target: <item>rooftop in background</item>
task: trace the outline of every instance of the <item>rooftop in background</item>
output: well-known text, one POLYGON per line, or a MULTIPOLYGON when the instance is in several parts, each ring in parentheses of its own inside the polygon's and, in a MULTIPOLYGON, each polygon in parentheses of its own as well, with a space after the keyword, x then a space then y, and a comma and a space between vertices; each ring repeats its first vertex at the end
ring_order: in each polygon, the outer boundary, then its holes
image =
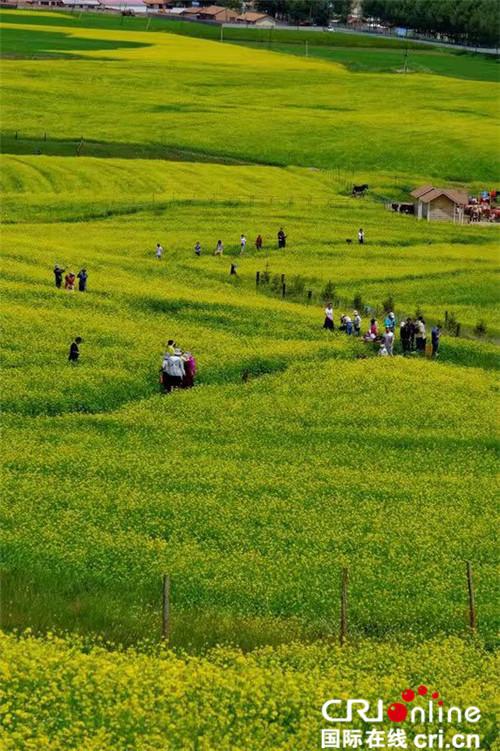
POLYGON ((466 205, 468 202, 468 195, 466 191, 450 188, 436 188, 431 185, 425 185, 412 191, 410 195, 425 203, 428 203, 443 195, 445 196, 455 203, 461 205, 466 205))

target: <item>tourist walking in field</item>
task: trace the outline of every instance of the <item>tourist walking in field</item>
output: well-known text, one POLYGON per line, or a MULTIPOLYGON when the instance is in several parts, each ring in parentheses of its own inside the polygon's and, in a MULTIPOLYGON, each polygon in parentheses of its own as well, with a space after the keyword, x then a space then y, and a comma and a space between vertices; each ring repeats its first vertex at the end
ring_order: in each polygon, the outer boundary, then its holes
POLYGON ((287 237, 282 227, 281 227, 277 234, 278 242, 278 248, 285 248, 286 246, 286 237, 287 237))
POLYGON ((185 369, 181 350, 175 349, 173 354, 166 354, 162 364, 163 384, 165 392, 169 393, 174 389, 182 387, 182 381, 185 375, 185 369))
POLYGON ((432 328, 431 332, 432 354, 433 359, 438 356, 439 345, 441 332, 440 327, 437 325, 432 328))
POLYGON ((363 229, 361 227, 358 231, 358 243, 360 244, 364 244, 365 240, 365 234, 363 229))
POLYGON ((196 256, 199 257, 201 256, 201 245, 198 241, 195 245, 194 250, 196 256))
POLYGON ((69 291, 74 291, 75 287, 76 277, 74 273, 72 272, 68 272, 65 277, 65 289, 69 291))
POLYGON ((81 292, 85 292, 86 290, 88 276, 87 272, 85 268, 83 268, 77 273, 79 291, 81 292))
POLYGON ((192 388, 194 385, 194 378, 196 374, 196 362, 194 357, 190 352, 186 352, 183 356, 184 368, 184 376, 182 382, 182 388, 192 388))
POLYGON ((384 321, 384 325, 386 328, 390 328, 394 333, 395 329, 396 323, 396 318, 394 313, 392 311, 386 314, 384 321))
POLYGON ((353 330, 353 326, 351 317, 349 315, 345 315, 344 317, 344 321, 345 329, 347 335, 352 335, 353 330))
POLYGON ((384 341, 385 347, 389 356, 393 356, 394 333, 389 327, 386 327, 385 332, 383 339, 384 341))
POLYGON ((65 269, 60 268, 60 267, 57 263, 54 268, 54 271, 55 285, 57 289, 60 289, 62 285, 63 275, 65 271, 65 269))
POLYGON ((240 239, 240 255, 242 255, 245 250, 247 241, 246 236, 243 234, 241 234, 240 239))
POLYGON ((414 320, 409 317, 407 320, 408 334, 408 351, 413 351, 415 348, 415 343, 416 325, 414 320))
POLYGON ((324 321, 323 328, 329 330, 334 330, 334 323, 333 310, 332 303, 329 302, 326 307, 324 313, 325 311, 325 317, 324 321))
POLYGON ((263 239, 261 235, 259 234, 256 239, 255 244, 255 246, 257 250, 261 250, 263 245, 263 239))
POLYGON ((416 350, 422 353, 425 353, 426 339, 426 329, 425 322, 422 316, 419 316, 417 320, 415 326, 416 350))
POLYGON ((224 251, 224 246, 222 242, 222 240, 218 240, 217 243, 214 253, 215 256, 222 256, 224 251))
POLYGON ((82 342, 82 338, 78 336, 74 340, 71 344, 70 347, 68 359, 70 362, 75 363, 79 360, 80 353, 79 346, 82 342))
POLYGON ((407 355, 410 350, 410 327, 411 319, 408 317, 406 321, 402 319, 400 325, 399 334, 400 332, 400 338, 403 355, 407 355))
POLYGON ((359 337, 361 328, 362 320, 357 310, 356 310, 354 311, 353 312, 353 325, 354 335, 359 337))
POLYGON ((160 243, 157 243, 155 253, 157 260, 161 260, 163 256, 164 250, 160 243))

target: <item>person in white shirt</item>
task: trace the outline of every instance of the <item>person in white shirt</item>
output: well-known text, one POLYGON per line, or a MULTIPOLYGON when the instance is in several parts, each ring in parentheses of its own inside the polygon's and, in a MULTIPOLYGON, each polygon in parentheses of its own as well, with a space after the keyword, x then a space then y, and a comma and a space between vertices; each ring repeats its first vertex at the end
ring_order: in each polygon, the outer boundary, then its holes
POLYGON ((326 307, 324 313, 325 311, 325 318, 323 328, 329 330, 334 330, 333 308, 331 302, 329 302, 326 307))
POLYGON ((353 318, 354 334, 359 337, 360 333, 361 325, 362 321, 361 317, 358 312, 359 311, 355 311, 353 312, 354 320, 353 318))
POLYGON ((361 227, 358 232, 358 243, 360 244, 364 244, 365 234, 364 236, 364 231, 361 227))
POLYGON ((164 250, 160 243, 157 243, 155 253, 157 260, 161 260, 162 256, 163 256, 164 250))
POLYGON ((182 350, 176 349, 173 355, 169 353, 165 355, 162 366, 163 376, 163 381, 165 392, 170 393, 173 389, 181 387, 183 378, 185 374, 184 362, 182 358, 182 350))
POLYGON ((384 344, 388 355, 391 356, 393 355, 394 333, 389 327, 386 327, 384 337, 384 344))
POLYGON ((382 343, 380 347, 380 349, 378 353, 378 356, 382 356, 387 357, 389 354, 384 343, 382 343))
POLYGON ((247 240, 245 235, 243 233, 240 237, 240 254, 244 254, 243 253, 246 247, 247 240))

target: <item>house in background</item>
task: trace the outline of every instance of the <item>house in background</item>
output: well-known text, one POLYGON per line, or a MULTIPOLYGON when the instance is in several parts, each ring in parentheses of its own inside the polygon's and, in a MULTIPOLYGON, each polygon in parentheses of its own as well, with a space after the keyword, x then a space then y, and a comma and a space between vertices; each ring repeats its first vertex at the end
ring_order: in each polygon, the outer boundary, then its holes
POLYGON ((211 5, 212 6, 198 8, 197 18, 201 20, 212 21, 219 23, 228 23, 235 22, 239 14, 230 9, 221 6, 211 5))
POLYGON ((239 15, 236 19, 237 23, 245 24, 263 28, 270 28, 275 26, 276 24, 275 20, 270 16, 264 13, 254 12, 246 12, 239 15))
POLYGON ((426 219, 429 221, 463 221, 464 209, 468 202, 468 196, 467 192, 456 189, 450 189, 436 188, 431 185, 425 185, 412 191, 411 195, 415 200, 415 214, 418 219, 426 219))

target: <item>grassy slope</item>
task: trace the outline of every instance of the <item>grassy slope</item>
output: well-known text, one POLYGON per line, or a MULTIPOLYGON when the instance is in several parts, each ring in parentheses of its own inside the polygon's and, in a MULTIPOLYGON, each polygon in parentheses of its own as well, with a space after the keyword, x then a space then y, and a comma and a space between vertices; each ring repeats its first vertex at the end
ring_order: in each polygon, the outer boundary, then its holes
MULTIPOLYGON (((77 49, 86 60, 37 60, 35 76, 32 61, 4 61, 5 76, 4 119, 10 134, 17 130, 26 136, 37 137, 47 131, 49 140, 62 138, 151 143, 274 164, 336 168, 352 172, 354 181, 363 181, 363 173, 383 170, 399 173, 421 173, 447 180, 495 180, 499 169, 491 146, 497 136, 494 84, 487 81, 469 81, 422 74, 406 75, 359 73, 354 76, 343 67, 315 60, 303 61, 291 56, 259 54, 252 50, 158 33, 126 33, 125 40, 151 45, 143 48, 93 52, 77 49), (44 85, 42 99, 39 86, 50 74, 57 82, 56 88, 44 85), (79 97, 69 97, 78 70, 79 97), (91 57, 108 54, 112 60, 96 62, 91 57), (55 119, 47 114, 60 111, 64 101, 61 116, 55 119), (468 101, 467 107, 456 107, 460 98, 468 101), (416 114, 419 119, 418 132, 414 126, 416 114), (99 76, 93 75, 98 64, 99 76)), ((124 36, 122 32, 81 28, 71 33, 80 38, 115 42, 124 36)))
MULTIPOLYGON (((368 179, 373 196, 394 195, 435 175, 460 174, 479 182, 494 172, 481 139, 470 140, 466 160, 460 146, 480 126, 487 135, 495 129, 480 113, 494 112, 494 86, 417 75, 402 83, 392 76, 352 75, 340 67, 196 41, 150 34, 151 47, 112 50, 113 60, 29 61, 4 62, 12 78, 3 84, 10 132, 19 127, 14 112, 22 94, 32 103, 20 128, 41 130, 48 107, 61 115, 50 126, 60 139, 81 133, 83 112, 87 137, 126 144, 160 140, 188 149, 308 165, 311 153, 331 169, 341 153, 352 154, 354 119, 358 138, 369 136, 370 163, 322 171, 45 156, 12 156, 4 159, 4 302, 6 309, 6 461, 3 530, 3 623, 7 626, 60 626, 99 631, 125 641, 158 633, 158 579, 165 569, 173 575, 173 643, 194 648, 228 638, 245 645, 333 634, 338 620, 337 585, 340 565, 351 565, 351 629, 359 637, 464 631, 464 558, 473 559, 484 638, 493 637, 492 451, 493 346, 446 338, 440 362, 353 360, 359 346, 320 331, 321 309, 254 291, 254 272, 269 262, 271 272, 304 277, 317 294, 331 277, 346 302, 358 291, 372 305, 394 291, 398 312, 412 312, 417 304, 432 318, 451 308, 466 323, 493 316, 496 228, 426 226, 386 212, 371 198, 356 203, 346 196, 352 179, 368 179), (163 400, 154 390, 163 341, 172 335, 197 353, 201 388, 163 400), (389 119, 408 141, 423 80, 426 84, 427 132, 447 132, 431 154, 393 144, 388 158, 381 135, 389 119), (229 258, 192 257, 196 238, 208 249, 221 233, 232 256, 241 230, 265 235, 265 251, 240 261, 240 281, 232 284, 227 275, 229 258), (55 261, 90 268, 89 296, 55 294, 49 271, 55 261), (65 364, 66 346, 77 330, 85 335, 82 364, 74 371, 65 364), (291 245, 280 260, 270 247, 278 225, 285 224, 291 245), (369 243, 362 249, 344 243, 363 224, 369 243), (151 257, 157 238, 168 252, 161 267, 151 257), (235 85, 243 82, 259 95, 235 99, 235 85), (75 69, 80 77, 82 99, 73 97, 75 69), (41 76, 49 70, 53 76, 39 97, 41 76), (279 90, 285 112, 273 110, 279 90), (335 143, 322 137, 336 125, 335 143), (241 384, 242 370, 250 369, 250 383, 241 384)), ((127 716, 148 718, 152 698, 144 674, 123 697, 134 709, 112 718, 107 710, 93 742, 106 744, 109 722, 121 744, 129 742, 127 716)), ((53 680, 52 669, 39 667, 49 656, 56 672, 69 657, 64 646, 34 642, 24 663, 10 643, 12 661, 25 676, 53 680)), ((38 712, 36 749, 44 732, 62 746, 75 736, 75 722, 95 713, 85 679, 81 698, 56 729, 38 712)), ((288 742, 289 720, 261 724, 262 749, 288 742)), ((363 651, 345 657, 358 689, 367 658, 363 651)), ((182 714, 168 728, 173 747, 185 748, 186 726, 182 714)), ((423 656, 400 652, 412 678, 419 681, 423 656)), ((78 37, 118 43, 120 33, 78 30, 78 37)), ((252 672, 251 659, 241 661, 242 680, 269 680, 269 675, 252 672)), ((442 648, 428 674, 452 674, 442 648)), ((220 747, 226 731, 211 728, 204 747, 220 747)), ((321 723, 311 721, 298 740, 310 744, 321 723)), ((132 672, 145 669, 141 658, 119 657, 132 672)), ((230 716, 246 703, 229 693, 226 706, 230 716)), ((182 675, 199 685, 199 670, 190 662, 182 675)), ((481 657, 471 654, 470 684, 481 669, 481 657)), ((318 654, 299 647, 300 660, 320 661, 318 654)), ((289 696, 305 677, 301 672, 284 690, 289 696)), ((94 669, 109 670, 106 656, 97 656, 94 669)), ((52 706, 64 713, 64 701, 55 690, 52 706)), ((143 44, 145 35, 130 34, 122 38, 143 44)), ((200 669, 217 671, 213 655, 200 669)), ((235 674, 224 674, 218 680, 234 685, 235 674)))

